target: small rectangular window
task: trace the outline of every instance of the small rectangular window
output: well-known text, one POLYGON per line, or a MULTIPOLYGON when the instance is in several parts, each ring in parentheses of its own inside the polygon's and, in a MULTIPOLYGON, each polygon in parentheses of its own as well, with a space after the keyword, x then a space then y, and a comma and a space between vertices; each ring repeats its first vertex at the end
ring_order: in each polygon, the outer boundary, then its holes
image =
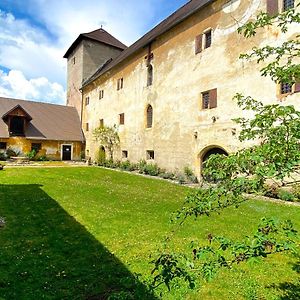
POLYGON ((119 90, 123 88, 123 78, 119 78, 117 82, 117 90, 119 90))
POLYGON ((281 83, 280 88, 280 93, 283 94, 287 94, 292 92, 292 85, 288 83, 281 83))
POLYGON ((74 55, 73 60, 73 64, 77 63, 76 62, 76 59, 74 55))
POLYGON ((126 114, 123 113, 119 114, 119 123, 120 125, 124 125, 125 123, 125 115, 126 114))
POLYGON ((285 11, 289 9, 294 8, 294 0, 283 0, 283 10, 285 11))
POLYGON ((99 93, 99 100, 101 100, 104 96, 104 90, 100 90, 99 93))
POLYGON ((86 97, 85 100, 85 105, 89 105, 89 101, 90 101, 89 97, 86 97))
POLYGON ((6 150, 7 146, 7 143, 5 142, 0 142, 0 150, 6 150))
POLYGON ((209 109, 216 108, 217 106, 217 89, 213 89, 208 91, 202 92, 202 109, 209 109))
POLYGON ((212 32, 210 29, 208 32, 207 30, 204 34, 205 41, 204 46, 205 49, 211 47, 212 39, 212 32))
POLYGON ((100 127, 104 127, 104 119, 100 119, 99 124, 100 127))
POLYGON ((154 151, 152 150, 147 150, 146 153, 147 160, 154 160, 155 155, 154 157, 154 151))
POLYGON ((123 159, 127 159, 128 157, 128 151, 127 150, 123 150, 122 153, 122 157, 123 159))
POLYGON ((89 131, 89 123, 85 123, 85 130, 88 131, 89 131))
POLYGON ((41 149, 42 147, 42 144, 40 143, 32 143, 31 146, 31 150, 35 150, 37 154, 41 149))

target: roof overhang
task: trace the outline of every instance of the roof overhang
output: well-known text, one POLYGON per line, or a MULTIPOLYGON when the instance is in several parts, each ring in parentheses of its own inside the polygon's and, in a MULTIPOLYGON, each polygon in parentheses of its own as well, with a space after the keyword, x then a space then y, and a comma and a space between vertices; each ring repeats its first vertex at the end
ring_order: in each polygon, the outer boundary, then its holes
POLYGON ((19 116, 18 114, 14 114, 15 111, 20 110, 23 112, 22 118, 23 116, 27 121, 31 121, 32 119, 32 118, 21 105, 17 104, 19 105, 17 105, 3 115, 2 118, 5 121, 8 117, 13 116, 19 116))

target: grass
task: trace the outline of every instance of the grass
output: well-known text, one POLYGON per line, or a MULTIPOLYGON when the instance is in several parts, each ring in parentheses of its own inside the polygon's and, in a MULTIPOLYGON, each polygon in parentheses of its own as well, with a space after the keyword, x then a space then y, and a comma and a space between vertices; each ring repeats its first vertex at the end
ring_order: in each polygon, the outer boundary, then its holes
MULTIPOLYGON (((135 294, 135 298, 148 299, 159 298, 148 291, 142 282, 150 279, 152 266, 149 262, 162 247, 164 239, 174 227, 169 221, 171 213, 179 208, 185 195, 189 192, 188 188, 159 180, 150 179, 134 175, 91 167, 65 168, 48 168, 13 168, 0 172, 0 215, 6 218, 6 226, 0 230, 0 299, 106 299, 109 295, 118 293, 115 299, 129 299, 118 292, 125 288, 135 294), (137 282, 135 274, 141 274, 137 282)), ((242 264, 231 270, 223 270, 212 282, 202 283, 200 288, 192 291, 183 286, 170 292, 163 291, 162 299, 300 299, 299 273, 300 265, 299 259, 283 254, 277 254, 254 266, 242 264)), ((260 201, 249 200, 238 208, 228 208, 222 214, 187 222, 173 237, 170 247, 175 251, 180 250, 189 251, 189 241, 204 241, 209 233, 226 236, 237 239, 252 233, 262 216, 290 219, 294 222, 296 229, 300 230, 299 208, 260 201)))

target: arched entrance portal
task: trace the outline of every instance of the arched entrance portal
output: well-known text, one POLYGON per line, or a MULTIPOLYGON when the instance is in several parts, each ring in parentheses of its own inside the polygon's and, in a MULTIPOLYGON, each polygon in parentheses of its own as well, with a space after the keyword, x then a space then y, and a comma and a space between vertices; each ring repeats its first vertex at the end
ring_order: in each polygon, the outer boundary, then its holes
POLYGON ((206 148, 202 151, 202 155, 200 155, 200 174, 202 174, 202 172, 205 167, 205 163, 211 155, 219 154, 221 155, 228 156, 228 153, 222 148, 218 146, 211 146, 206 148))

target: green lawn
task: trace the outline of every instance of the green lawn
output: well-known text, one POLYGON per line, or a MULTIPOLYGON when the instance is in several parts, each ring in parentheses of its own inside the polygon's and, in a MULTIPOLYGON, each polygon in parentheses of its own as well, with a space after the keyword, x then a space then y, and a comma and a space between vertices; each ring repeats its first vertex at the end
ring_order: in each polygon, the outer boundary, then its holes
MULTIPOLYGON (((166 182, 118 172, 94 168, 76 167, 78 168, 13 168, 0 172, 0 215, 6 218, 6 226, 0 230, 0 299, 71 299, 105 299, 109 295, 125 288, 138 290, 141 299, 155 299, 159 295, 153 296, 142 284, 132 286, 134 274, 140 274, 140 282, 149 279, 152 267, 149 263, 151 258, 163 244, 164 237, 170 233, 173 228, 169 221, 170 214, 179 207, 189 189, 166 182)), ((300 269, 299 259, 282 254, 277 254, 256 265, 242 264, 231 270, 222 270, 213 282, 202 284, 200 290, 191 291, 184 287, 163 294, 162 299, 300 299, 299 273, 300 269)), ((187 222, 174 236, 172 244, 173 249, 190 251, 189 241, 204 241, 209 232, 215 235, 226 235, 232 238, 239 238, 252 233, 261 217, 266 216, 292 220, 300 232, 300 208, 258 201, 249 201, 237 208, 228 208, 222 214, 187 222)), ((115 299, 123 299, 120 295, 115 299)))

